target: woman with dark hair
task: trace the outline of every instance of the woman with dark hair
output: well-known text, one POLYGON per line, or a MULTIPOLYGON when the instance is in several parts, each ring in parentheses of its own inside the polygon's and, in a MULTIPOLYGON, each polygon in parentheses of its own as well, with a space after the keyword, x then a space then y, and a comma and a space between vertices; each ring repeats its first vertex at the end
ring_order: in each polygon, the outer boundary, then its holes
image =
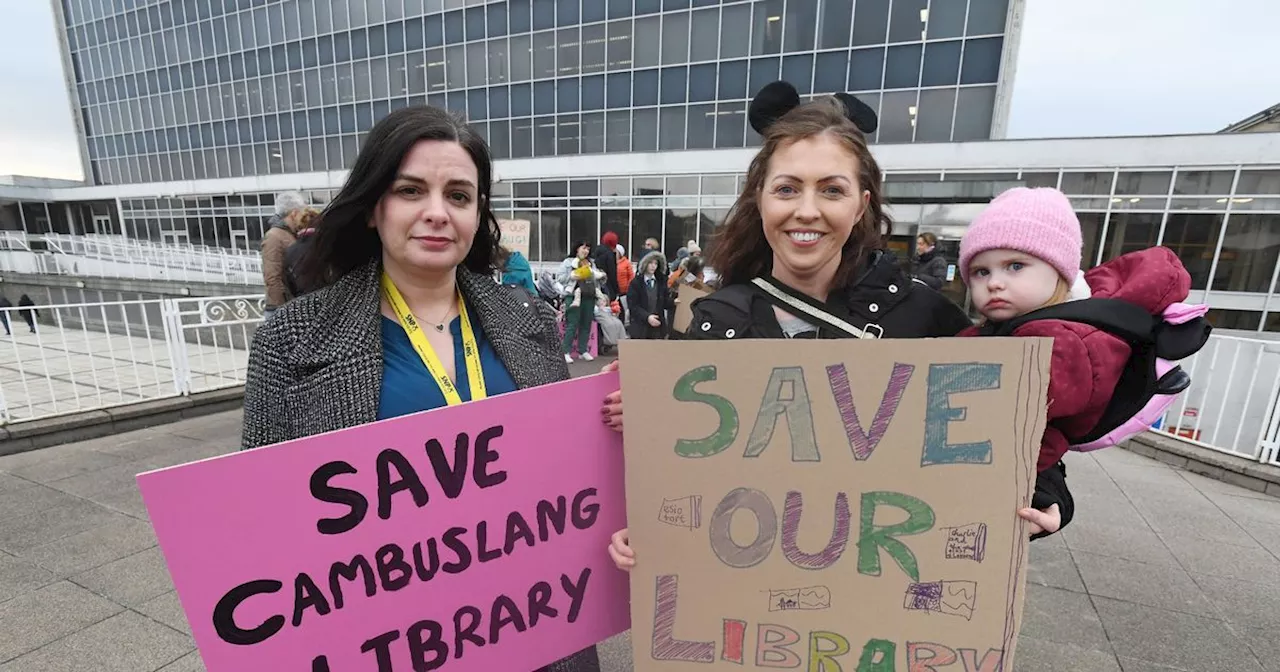
MULTIPOLYGON (((686 336, 691 339, 792 338, 917 338, 953 336, 971 324, 964 312, 941 295, 907 276, 891 253, 882 248, 892 226, 881 194, 882 174, 866 143, 864 133, 874 132, 877 122, 874 111, 847 93, 821 97, 802 104, 795 89, 783 81, 767 85, 750 105, 749 119, 765 141, 749 167, 746 184, 719 231, 708 264, 718 272, 721 289, 692 303, 693 317, 686 336)), ((1039 474, 1033 508, 1018 511, 1037 533, 1053 533, 1069 520, 1073 509, 1061 465, 1039 474)), ((635 561, 624 530, 616 534, 610 551, 619 567, 630 567, 635 561)), ((619 429, 622 424, 621 393, 615 393, 606 400, 605 421, 619 429)))
MULTIPOLYGON (((257 331, 250 352, 244 403, 243 449, 249 449, 568 379, 568 370, 559 352, 553 310, 523 289, 501 285, 493 280, 500 233, 489 203, 492 172, 490 153, 482 138, 460 118, 438 108, 416 107, 394 111, 373 127, 340 193, 322 213, 313 244, 300 265, 304 281, 319 289, 288 303, 257 331)), ((594 646, 544 669, 557 672, 598 672, 599 665, 594 646)))
POLYGON ((563 288, 562 296, 564 308, 564 331, 562 347, 565 363, 571 363, 576 340, 576 349, 582 360, 590 361, 594 358, 589 349, 589 340, 594 320, 594 308, 598 294, 605 293, 606 275, 595 266, 590 254, 593 246, 587 241, 578 241, 570 249, 570 255, 562 262, 557 279, 563 288))

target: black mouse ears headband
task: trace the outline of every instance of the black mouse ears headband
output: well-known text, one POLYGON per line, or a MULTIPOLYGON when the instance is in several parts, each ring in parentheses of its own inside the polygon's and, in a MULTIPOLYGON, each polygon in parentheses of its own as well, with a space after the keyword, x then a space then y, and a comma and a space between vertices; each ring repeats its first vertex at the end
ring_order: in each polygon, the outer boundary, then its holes
MULTIPOLYGON (((787 113, 801 104, 799 93, 789 82, 779 80, 771 83, 762 88, 749 105, 748 119, 753 129, 762 136, 770 126, 787 113)), ((878 126, 877 114, 870 106, 847 93, 840 92, 833 96, 844 105, 846 117, 863 133, 869 135, 875 132, 878 126)))

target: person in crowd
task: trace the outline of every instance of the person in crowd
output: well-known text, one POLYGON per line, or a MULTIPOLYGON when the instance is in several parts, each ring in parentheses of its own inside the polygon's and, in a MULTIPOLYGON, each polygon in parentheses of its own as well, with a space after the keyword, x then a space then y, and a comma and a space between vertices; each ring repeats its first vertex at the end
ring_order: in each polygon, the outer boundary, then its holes
POLYGON ((663 257, 661 251, 653 250, 642 257, 640 264, 640 275, 631 283, 627 297, 629 309, 629 332, 632 339, 662 339, 665 332, 669 294, 666 284, 658 274, 663 257))
POLYGON ((531 265, 521 252, 512 250, 500 245, 497 262, 498 268, 501 274, 501 283, 508 285, 521 287, 527 290, 534 296, 538 296, 538 291, 533 276, 531 265))
POLYGON ((314 239, 315 223, 319 215, 319 211, 313 208, 303 208, 295 210, 289 214, 286 220, 290 229, 297 231, 297 240, 286 249, 284 260, 287 300, 308 293, 312 288, 304 287, 300 281, 298 267, 314 239))
POLYGON ((624 324, 628 324, 627 311, 628 313, 627 297, 631 284, 636 274, 632 261, 627 257, 625 248, 620 244, 615 248, 619 295, 618 299, 622 308, 621 317, 624 324))
MULTIPOLYGON (((684 272, 681 276, 679 286, 687 285, 702 291, 709 291, 709 286, 706 284, 704 275, 705 271, 705 261, 703 257, 699 256, 691 256, 686 260, 684 272)), ((676 287, 677 292, 680 287, 676 287)))
POLYGON ((558 279, 563 288, 564 321, 563 354, 566 363, 571 363, 575 340, 580 358, 589 361, 593 359, 588 346, 591 328, 594 322, 594 309, 597 293, 603 291, 601 287, 605 282, 603 273, 599 273, 590 256, 591 246, 588 242, 580 241, 573 246, 571 255, 562 262, 558 279))
MULTIPOLYGON (((657 238, 649 237, 644 241, 644 254, 641 255, 641 259, 650 252, 657 252, 662 255, 661 244, 657 238)), ((657 271, 657 277, 662 278, 665 284, 666 279, 669 274, 668 263, 664 254, 661 258, 661 262, 657 271)))
POLYGON ((28 326, 32 334, 37 333, 36 320, 39 316, 39 311, 35 307, 35 302, 25 293, 20 296, 18 304, 20 314, 28 326))
POLYGON ((12 336, 11 332, 10 315, 12 311, 13 304, 6 296, 0 295, 0 319, 3 323, 4 328, 6 332, 6 336, 12 336))
MULTIPOLYGON (((881 193, 882 173, 863 135, 874 131, 878 122, 872 109, 848 94, 819 97, 803 104, 793 86, 779 81, 764 87, 749 107, 749 122, 763 137, 763 145, 751 163, 743 191, 727 216, 708 263, 718 272, 721 289, 693 303, 689 339, 794 338, 919 338, 953 336, 971 324, 963 311, 931 288, 912 282, 884 246, 892 227, 881 193)), ((1063 472, 1052 469, 1042 472, 1035 488, 1051 501, 1037 500, 1044 510, 1025 508, 1018 511, 1034 533, 1057 531, 1072 507, 1063 472)), ((616 533, 608 550, 619 568, 630 568, 637 560, 624 529, 616 533)), ((608 396, 602 410, 604 422, 620 431, 623 424, 621 391, 608 396)))
POLYGON ((571 293, 565 298, 565 330, 562 346, 566 363, 572 363, 572 353, 576 350, 583 361, 592 361, 594 357, 590 351, 590 338, 595 319, 595 308, 600 299, 608 300, 602 286, 606 283, 605 275, 586 263, 574 269, 570 276, 574 284, 571 293))
POLYGON ((592 261, 596 268, 605 274, 606 279, 601 288, 611 301, 617 298, 621 293, 618 277, 616 255, 616 248, 619 243, 619 236, 614 231, 607 231, 602 235, 601 244, 596 246, 591 254, 592 261))
MULTIPOLYGON (((492 279, 501 235, 491 207, 492 160, 481 135, 449 111, 423 106, 396 109, 372 127, 343 187, 321 217, 314 243, 302 266, 303 277, 321 288, 283 306, 275 318, 258 327, 250 350, 245 393, 242 448, 249 449, 568 379, 551 308, 520 289, 503 286, 492 279)), ((599 672, 599 663, 594 646, 542 669, 546 672, 599 672)))
POLYGON ((266 298, 265 319, 270 319, 280 307, 286 303, 289 297, 289 292, 286 281, 286 268, 285 255, 287 250, 297 239, 296 218, 290 218, 293 212, 307 207, 307 199, 301 194, 294 191, 278 193, 275 202, 275 214, 268 222, 268 227, 262 242, 262 261, 266 298))
MULTIPOLYGON (((1191 277, 1174 251, 1161 246, 1129 253, 1082 274, 1081 268, 1082 228, 1068 198, 1056 189, 1018 187, 1002 193, 972 222, 961 242, 959 265, 962 280, 968 285, 974 307, 983 317, 983 324, 962 331, 961 336, 994 335, 1001 325, 1040 309, 1090 297, 1119 299, 1156 316, 1186 299, 1191 286, 1191 277)), ((1061 319, 1041 319, 1010 324, 1013 337, 1046 337, 1054 341, 1048 387, 1047 425, 1043 435, 1037 465, 1040 472, 1057 468, 1075 438, 1087 435, 1103 420, 1118 389, 1137 398, 1139 391, 1121 382, 1133 352, 1127 341, 1103 329, 1100 322, 1089 324, 1061 319)), ((1064 525, 1071 512, 1062 512, 1064 525)))
POLYGON ((946 259, 936 251, 937 239, 936 235, 930 232, 926 232, 919 235, 916 242, 916 257, 913 263, 913 278, 936 290, 940 290, 945 283, 948 266, 946 259))
POLYGON ((609 301, 607 295, 599 292, 594 309, 594 321, 599 325, 600 339, 600 355, 607 355, 614 351, 620 341, 628 338, 627 328, 620 317, 622 310, 619 300, 609 301))
POLYGON ((671 260, 668 267, 669 271, 666 273, 668 286, 673 287, 676 278, 683 273, 685 260, 689 257, 689 251, 687 247, 681 247, 677 249, 675 258, 671 260))

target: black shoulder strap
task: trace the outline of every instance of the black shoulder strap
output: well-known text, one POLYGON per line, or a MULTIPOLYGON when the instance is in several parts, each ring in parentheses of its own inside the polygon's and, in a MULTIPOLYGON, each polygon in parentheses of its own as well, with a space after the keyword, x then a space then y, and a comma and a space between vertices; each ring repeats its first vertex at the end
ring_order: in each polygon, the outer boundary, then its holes
POLYGON ((802 319, 849 337, 865 339, 870 338, 877 338, 879 335, 859 328, 825 310, 820 304, 808 297, 800 294, 775 281, 771 282, 772 278, 755 278, 751 283, 764 292, 764 296, 769 302, 802 319))
POLYGON ((1054 305, 1031 312, 1003 323, 995 327, 992 335, 1009 336, 1019 327, 1029 322, 1041 320, 1062 320, 1086 324, 1108 332, 1132 344, 1145 344, 1154 343, 1156 336, 1156 327, 1162 321, 1138 305, 1120 299, 1090 298, 1054 305))

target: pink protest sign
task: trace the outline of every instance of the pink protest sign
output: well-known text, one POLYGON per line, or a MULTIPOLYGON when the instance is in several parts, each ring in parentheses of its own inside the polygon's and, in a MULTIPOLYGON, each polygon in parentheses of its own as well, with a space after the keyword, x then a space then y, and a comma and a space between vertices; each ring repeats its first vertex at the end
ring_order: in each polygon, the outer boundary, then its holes
MULTIPOLYGON (((598 323, 593 321, 590 327, 589 331, 588 352, 594 356, 599 355, 599 327, 598 323)), ((563 339, 566 327, 564 320, 559 320, 557 324, 560 338, 563 339)), ((580 350, 580 345, 575 340, 574 347, 574 352, 579 355, 584 354, 580 350)))
POLYGON ((622 440, 599 421, 600 400, 619 385, 616 373, 579 379, 138 475, 138 483, 203 661, 210 672, 443 670, 447 672, 533 670, 629 628, 627 576, 613 567, 606 550, 610 534, 625 525, 622 440))

